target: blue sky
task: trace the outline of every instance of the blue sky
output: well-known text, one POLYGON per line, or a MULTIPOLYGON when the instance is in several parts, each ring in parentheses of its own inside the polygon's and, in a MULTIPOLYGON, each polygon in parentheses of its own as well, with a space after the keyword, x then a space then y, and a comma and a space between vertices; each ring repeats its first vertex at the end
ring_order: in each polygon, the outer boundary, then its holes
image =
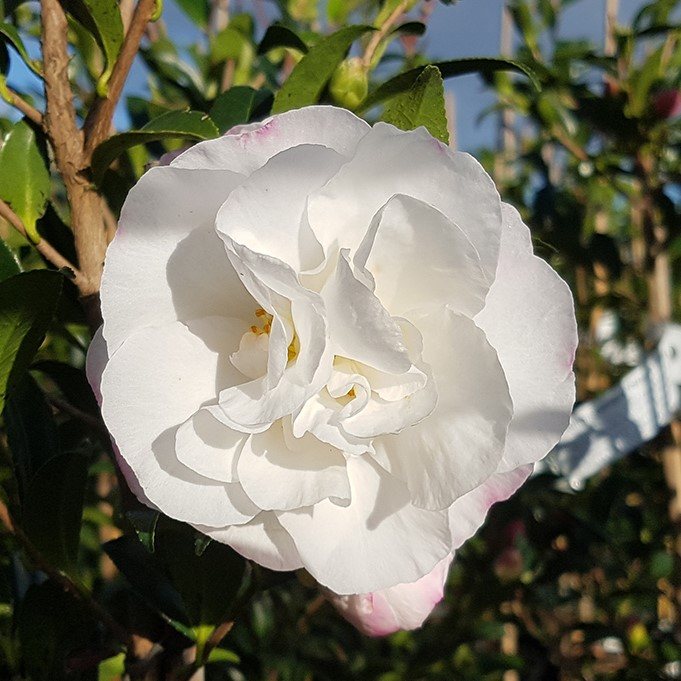
MULTIPOLYGON (((503 0, 460 0, 457 4, 448 6, 438 3, 430 19, 424 42, 426 53, 434 59, 497 55, 499 51, 499 37, 503 0)), ((459 149, 474 150, 484 145, 493 145, 495 138, 495 121, 490 116, 482 123, 477 122, 480 112, 494 101, 493 94, 486 90, 478 76, 467 76, 448 80, 447 87, 455 96, 457 138, 459 149)), ((603 39, 603 20, 605 0, 579 0, 564 12, 560 32, 562 38, 588 38, 600 45, 603 39)), ((164 18, 171 36, 180 44, 189 44, 198 38, 196 30, 177 7, 173 0, 165 0, 164 18)), ((12 62, 9 81, 21 90, 26 86, 37 88, 38 82, 25 67, 16 65, 19 60, 15 58, 12 62)), ((146 77, 143 67, 138 62, 134 67, 127 89, 128 93, 144 94, 146 90, 146 77)), ((620 0, 619 21, 624 24, 631 20, 643 0, 620 0)), ((261 11, 267 11, 271 4, 263 0, 231 0, 235 11, 260 5, 261 11)), ((126 125, 126 117, 119 114, 115 119, 120 128, 126 125)), ((34 53, 38 45, 30 45, 34 53)), ((0 113, 3 105, 0 101, 0 113)))

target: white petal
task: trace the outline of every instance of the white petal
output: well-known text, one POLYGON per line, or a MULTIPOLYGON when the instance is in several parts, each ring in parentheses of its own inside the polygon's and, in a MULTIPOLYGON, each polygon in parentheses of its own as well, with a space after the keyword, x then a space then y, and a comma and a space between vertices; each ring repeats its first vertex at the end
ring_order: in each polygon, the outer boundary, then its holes
POLYGON ((295 451, 288 448, 285 440, 281 422, 277 422, 263 433, 251 435, 245 445, 239 458, 238 469, 239 479, 249 497, 263 510, 288 510, 314 504, 329 497, 348 499, 350 492, 344 457, 340 451, 321 442, 311 435, 301 438, 295 451))
MULTIPOLYGON (((101 389, 102 374, 109 360, 109 355, 107 345, 102 333, 101 325, 94 334, 87 352, 85 368, 88 382, 100 407, 102 402, 101 389)), ((140 501, 150 507, 156 509, 155 505, 147 498, 142 489, 133 470, 121 454, 115 442, 111 437, 112 448, 116 459, 116 465, 123 475, 130 490, 140 501)))
POLYGON ((415 582, 402 584, 372 593, 341 596, 330 593, 324 594, 344 617, 363 633, 370 636, 384 636, 400 630, 412 630, 421 626, 437 604, 442 600, 448 572, 453 556, 448 554, 430 573, 415 582))
POLYGON ((323 256, 321 248, 307 223, 306 208, 308 195, 319 188, 336 173, 345 160, 340 154, 326 147, 304 144, 284 151, 274 156, 261 168, 255 171, 243 184, 233 191, 218 213, 216 224, 217 231, 254 251, 275 257, 291 266, 297 272, 316 267, 322 260, 323 256))
POLYGON ((527 465, 508 472, 495 474, 478 487, 455 501, 448 511, 452 538, 452 549, 457 549, 468 539, 473 536, 482 525, 491 506, 512 496, 524 483, 532 472, 532 465, 527 465))
POLYGON ((403 342, 400 328, 383 307, 377 297, 362 283, 355 277, 348 262, 346 253, 340 253, 336 270, 322 290, 322 296, 326 305, 330 336, 335 354, 367 364, 380 370, 395 373, 402 373, 408 371, 411 365, 408 352, 403 342))
POLYGON ((422 510, 410 505, 407 487, 383 470, 367 457, 352 457, 346 462, 351 488, 351 503, 344 508, 327 500, 308 508, 277 514, 281 523, 291 534, 305 567, 318 582, 339 594, 364 593, 393 586, 399 583, 415 581, 432 570, 436 563, 448 554, 450 539, 446 513, 422 510))
POLYGON ((247 521, 259 511, 245 496, 238 484, 227 484, 213 481, 192 471, 177 460, 175 449, 175 435, 178 427, 205 403, 216 399, 220 370, 234 371, 227 358, 231 347, 224 348, 222 352, 210 348, 205 341, 180 322, 174 322, 161 327, 143 329, 129 337, 110 359, 104 371, 101 384, 103 417, 122 455, 134 472, 147 498, 164 513, 178 520, 217 526, 247 521))
POLYGON ((195 525, 196 529, 218 541, 229 545, 247 559, 252 560, 268 569, 279 571, 288 571, 300 568, 302 564, 296 548, 290 536, 278 521, 275 514, 270 512, 262 512, 250 521, 242 525, 217 528, 195 525))
POLYGON ((495 471, 502 457, 506 432, 513 413, 507 384, 495 350, 490 346, 481 330, 469 319, 446 309, 422 315, 415 323, 422 333, 424 342, 423 360, 431 366, 438 393, 438 404, 432 414, 420 423, 397 434, 375 439, 376 458, 393 473, 407 482, 413 503, 423 508, 444 509, 451 505, 454 500, 478 486, 495 471))
POLYGON ((178 460, 192 470, 212 480, 224 482, 234 482, 238 480, 236 473, 236 462, 248 436, 232 429, 216 420, 207 409, 200 409, 176 430, 176 451, 178 460))
POLYGON ((453 151, 433 138, 423 128, 405 133, 386 123, 378 123, 359 143, 354 156, 324 188, 310 198, 308 213, 311 227, 327 253, 336 248, 350 248, 353 253, 363 238, 374 215, 394 194, 405 194, 430 204, 459 226, 477 250, 488 282, 493 280, 497 263, 501 226, 501 211, 499 197, 492 181, 477 161, 467 154, 453 151))
POLYGON ((265 164, 271 157, 284 150, 303 144, 318 144, 334 150, 344 156, 350 156, 361 138, 370 130, 368 124, 347 110, 328 106, 311 106, 277 115, 257 124, 246 126, 217 139, 199 143, 173 161, 174 167, 224 169, 248 175, 265 164))
POLYGON ((418 369, 424 377, 424 387, 402 399, 390 401, 373 394, 364 408, 360 411, 342 421, 343 428, 350 434, 362 438, 370 438, 391 433, 398 433, 404 429, 415 425, 432 413, 436 406, 438 398, 437 388, 427 365, 419 363, 418 369))
POLYGON ((267 373, 268 365, 268 357, 269 335, 265 333, 255 334, 257 333, 247 332, 242 337, 238 351, 234 353, 230 356, 230 360, 235 367, 242 373, 249 378, 254 379, 262 377, 267 373))
MULTIPOLYGON (((255 253, 246 247, 235 243, 228 236, 223 236, 239 273, 249 289, 255 292, 265 309, 272 309, 276 306, 283 307, 281 300, 290 301, 290 314, 299 342, 298 356, 277 375, 277 381, 269 381, 270 366, 268 364, 268 376, 222 391, 219 398, 219 410, 213 410, 214 415, 227 425, 243 432, 261 432, 277 419, 296 412, 307 399, 323 387, 331 371, 332 354, 327 341, 324 305, 319 295, 306 290, 300 285, 294 272, 287 264, 271 256, 255 253), (272 296, 278 296, 279 303, 272 296)), ((270 337, 269 356, 276 352, 286 359, 286 348, 273 349, 274 336, 270 337)))
POLYGON ((233 173, 201 170, 189 171, 171 167, 156 167, 148 171, 130 192, 122 210, 117 233, 107 251, 101 290, 102 313, 105 321, 103 332, 112 353, 131 333, 140 328, 156 326, 177 320, 183 321, 211 315, 250 317, 256 305, 237 277, 213 228, 217 211, 232 190, 244 177, 233 173))
POLYGON ((391 198, 373 219, 370 229, 358 249, 354 265, 368 269, 375 283, 375 294, 391 315, 402 315, 411 309, 447 304, 454 310, 472 317, 482 309, 489 286, 486 282, 479 256, 469 239, 454 222, 439 211, 420 200, 405 195, 398 195, 391 198))
POLYGON ((529 230, 522 222, 516 210, 505 204, 501 252, 497 279, 491 289, 484 309, 475 319, 497 351, 507 378, 514 407, 514 416, 509 429, 501 470, 510 470, 522 464, 537 461, 545 456, 559 440, 568 423, 575 396, 572 366, 577 345, 577 332, 573 300, 568 286, 544 261, 533 255, 529 230))

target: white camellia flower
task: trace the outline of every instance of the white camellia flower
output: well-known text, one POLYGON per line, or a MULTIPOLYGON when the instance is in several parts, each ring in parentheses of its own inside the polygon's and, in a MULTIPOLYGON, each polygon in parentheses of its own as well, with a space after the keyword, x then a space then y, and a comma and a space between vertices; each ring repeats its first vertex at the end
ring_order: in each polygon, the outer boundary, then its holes
POLYGON ((89 373, 130 485, 143 502, 231 546, 248 558, 274 570, 306 569, 317 581, 337 594, 364 594, 421 579, 476 530, 493 501, 514 491, 564 432, 574 398, 572 366, 577 337, 569 288, 548 265, 533 255, 529 232, 514 209, 502 204, 490 178, 470 155, 451 151, 422 129, 406 133, 382 122, 372 127, 346 110, 311 106, 233 130, 222 138, 198 144, 164 166, 150 169, 132 190, 123 208, 119 230, 107 253, 101 295, 104 323, 89 352, 89 373))

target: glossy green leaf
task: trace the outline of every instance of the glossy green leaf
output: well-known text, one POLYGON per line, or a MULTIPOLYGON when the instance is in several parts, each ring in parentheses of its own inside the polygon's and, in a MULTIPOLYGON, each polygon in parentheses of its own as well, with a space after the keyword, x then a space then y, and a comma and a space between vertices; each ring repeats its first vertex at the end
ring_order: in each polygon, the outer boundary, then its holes
POLYGON ((224 92, 218 96, 209 112, 210 117, 217 127, 220 134, 222 134, 234 126, 248 122, 252 113, 256 100, 256 90, 247 86, 235 86, 224 92))
POLYGON ((221 623, 234 605, 235 600, 243 585, 246 569, 246 560, 227 546, 218 542, 210 542, 198 556, 196 550, 196 531, 189 526, 176 522, 159 524, 156 533, 156 553, 182 598, 183 603, 193 628, 207 625, 211 626, 221 623))
POLYGON ((5 401, 8 391, 24 373, 42 342, 54 315, 61 292, 63 277, 60 273, 47 270, 35 270, 13 276, 0 283, 0 411, 4 408, 5 401))
POLYGON ((270 25, 258 46, 257 55, 266 54, 268 51, 284 47, 297 50, 304 54, 308 53, 308 48, 305 42, 293 31, 287 27, 277 24, 270 25))
POLYGON ((74 573, 78 550, 85 486, 87 478, 87 459, 83 452, 65 452, 50 459, 36 472, 26 489, 23 500, 22 527, 33 544, 48 561, 52 565, 68 573, 74 573))
MULTIPOLYGON (((536 89, 540 89, 539 83, 532 69, 526 65, 516 61, 500 58, 483 58, 468 58, 442 62, 437 62, 431 65, 438 68, 443 78, 446 78, 474 73, 488 75, 498 71, 515 71, 528 77, 536 89)), ((392 98, 409 90, 428 65, 424 65, 398 75, 382 84, 370 93, 360 107, 359 111, 366 111, 392 98)))
POLYGON ((0 282, 21 272, 21 268, 18 260, 16 256, 4 240, 0 239, 0 282))
POLYGON ((444 84, 439 70, 434 66, 429 66, 424 69, 410 89, 405 93, 390 100, 381 119, 403 130, 412 130, 420 126, 424 126, 435 137, 446 144, 450 143, 444 99, 444 84))
POLYGON ((131 147, 141 144, 166 139, 206 140, 218 136, 218 130, 215 125, 205 113, 194 111, 173 111, 164 114, 154 119, 137 131, 127 132, 112 136, 95 149, 92 160, 92 172, 96 182, 99 183, 108 167, 118 156, 131 147))
POLYGON ((50 176, 44 157, 39 148, 35 132, 29 124, 23 120, 14 124, 0 150, 0 198, 7 202, 21 219, 31 240, 37 243, 41 240, 36 227, 37 220, 44 214, 51 191, 50 176))
POLYGON ((122 44, 124 36, 123 24, 117 0, 67 0, 66 7, 69 12, 75 18, 94 36, 104 55, 106 66, 97 83, 97 93, 104 98, 108 91, 108 82, 122 44))
POLYGON ((97 402, 87 379, 84 370, 56 360, 44 360, 33 365, 32 370, 38 371, 49 378, 57 387, 69 404, 81 411, 98 418, 99 410, 97 402))
POLYGON ((31 58, 19 33, 14 25, 7 23, 0 23, 0 40, 9 43, 17 52, 29 68, 37 75, 43 77, 42 68, 42 64, 39 60, 31 58))
POLYGON ((308 52, 295 67, 275 97, 273 108, 273 113, 279 113, 304 106, 316 103, 337 67, 345 57, 353 42, 367 32, 375 29, 367 26, 349 26, 339 30, 315 45, 308 52))
POLYGON ((7 437, 21 498, 25 497, 26 489, 38 470, 51 459, 59 454, 58 433, 51 409, 47 403, 42 391, 32 376, 26 374, 13 389, 6 402, 4 415, 7 437))
POLYGON ((195 24, 201 28, 205 28, 207 26, 210 16, 210 4, 209 0, 176 0, 176 3, 195 24))
POLYGON ((191 638, 192 634, 189 625, 189 621, 180 597, 175 587, 164 573, 156 558, 132 535, 124 535, 116 539, 105 543, 103 549, 134 589, 150 607, 157 611, 171 624, 179 631, 191 638))
POLYGON ((151 553, 154 553, 155 535, 156 529, 160 515, 160 513, 152 509, 144 509, 142 510, 128 511, 125 516, 130 522, 134 529, 140 542, 142 543, 145 549, 151 553))

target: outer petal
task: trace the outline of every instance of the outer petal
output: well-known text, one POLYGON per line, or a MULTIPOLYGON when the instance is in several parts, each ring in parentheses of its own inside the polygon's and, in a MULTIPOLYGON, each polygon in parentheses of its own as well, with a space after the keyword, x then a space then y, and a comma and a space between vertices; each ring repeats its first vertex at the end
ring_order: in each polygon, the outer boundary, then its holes
POLYGON ((452 550, 458 549, 467 539, 473 536, 482 525, 491 506, 498 502, 508 499, 522 486, 532 472, 532 465, 526 465, 505 473, 498 473, 492 476, 481 485, 467 494, 456 500, 449 510, 450 527, 452 538, 452 550))
MULTIPOLYGON (((102 375, 109 359, 107 344, 102 334, 101 325, 94 334, 87 352, 85 369, 88 382, 100 407, 102 402, 101 387, 102 375)), ((152 508, 157 508, 145 495, 134 472, 125 459, 121 456, 120 451, 112 437, 111 441, 117 465, 124 477, 128 486, 135 496, 143 503, 152 508)))
POLYGON ((421 316, 415 323, 422 333, 424 342, 424 361, 431 365, 439 396, 438 404, 432 414, 420 423, 397 434, 377 438, 374 443, 377 460, 394 474, 407 482, 413 504, 424 508, 441 509, 449 507, 455 499, 475 488, 495 471, 503 454, 506 431, 513 412, 507 384, 496 353, 486 340, 484 334, 470 319, 444 309, 421 316))
POLYGON ((340 108, 324 106, 313 106, 280 114, 260 123, 241 127, 235 130, 235 134, 227 134, 217 139, 199 143, 173 161, 174 167, 208 169, 223 169, 248 175, 265 164, 272 157, 282 151, 303 144, 316 144, 328 147, 347 157, 352 154, 358 142, 371 129, 367 123, 348 111, 340 108))
POLYGON ((171 167, 156 167, 148 171, 131 191, 122 210, 117 234, 107 251, 101 291, 102 313, 105 321, 103 332, 112 354, 131 333, 141 328, 156 326, 177 320, 185 321, 215 314, 247 318, 252 315, 255 305, 234 271, 213 228, 217 211, 232 190, 244 177, 233 173, 201 170, 189 171, 171 167))
POLYGON ((229 545, 245 557, 271 570, 284 571, 294 570, 302 567, 302 562, 294 543, 287 531, 282 527, 274 513, 270 512, 262 512, 249 522, 242 525, 229 526, 224 528, 215 528, 199 525, 194 525, 197 529, 216 540, 229 545))
POLYGON ((412 630, 420 627, 438 603, 442 600, 448 572, 453 556, 450 554, 440 561, 431 572, 415 582, 402 584, 372 593, 341 596, 331 593, 324 594, 345 618, 363 633, 370 636, 384 636, 400 630, 412 630))
POLYGON ((457 225, 439 211, 423 202, 405 195, 396 195, 390 199, 374 218, 367 234, 358 249, 355 259, 355 265, 369 270, 375 283, 375 294, 391 315, 402 315, 410 310, 447 304, 454 310, 472 317, 482 309, 489 288, 477 252, 468 238, 457 225))
POLYGON ((276 257, 289 265, 297 272, 315 267, 321 262, 323 255, 320 246, 306 221, 306 208, 308 195, 319 188, 336 173, 346 159, 328 147, 305 144, 281 152, 272 158, 261 168, 257 170, 239 187, 233 191, 218 213, 216 225, 217 231, 256 252, 276 257))
POLYGON ((239 479, 249 497, 263 510, 288 510, 311 505, 330 497, 347 500, 351 493, 343 453, 309 435, 297 440, 295 450, 290 449, 285 442, 282 425, 279 421, 263 433, 250 436, 242 451, 238 466, 239 479))
POLYGON ((143 329, 130 337, 110 359, 104 371, 101 384, 103 417, 118 446, 123 457, 134 471, 147 499, 165 513, 179 520, 216 526, 246 522, 259 511, 243 492, 240 485, 213 481, 191 470, 178 461, 175 452, 175 438, 177 427, 191 416, 205 402, 215 399, 217 392, 216 382, 222 367, 233 371, 228 359, 230 347, 221 352, 210 347, 224 338, 201 338, 180 322, 175 322, 159 328, 143 329))
POLYGON ((544 261, 533 255, 530 234, 514 208, 504 205, 504 228, 497 280, 491 288, 485 307, 476 320, 498 353, 507 378, 514 407, 514 416, 509 429, 503 461, 500 470, 510 470, 522 464, 537 461, 545 456, 559 440, 568 423, 575 396, 572 366, 577 345, 577 330, 572 296, 567 285, 544 261))
POLYGON ((350 504, 344 507, 327 500, 308 508, 278 513, 279 520, 292 536, 305 567, 317 581, 338 594, 364 593, 389 587, 399 583, 414 581, 431 571, 435 565, 450 552, 446 512, 436 512, 419 509, 410 504, 406 486, 383 470, 368 457, 354 457, 347 460, 352 496, 350 504))
POLYGON ((491 179, 479 164, 468 154, 453 151, 430 136, 424 128, 405 133, 388 124, 379 123, 359 143, 354 156, 324 188, 310 198, 308 213, 311 227, 327 253, 336 248, 348 248, 354 253, 364 236, 374 215, 394 194, 405 194, 430 204, 458 225, 477 250, 488 282, 493 280, 498 258, 501 223, 501 211, 499 197, 491 179))

